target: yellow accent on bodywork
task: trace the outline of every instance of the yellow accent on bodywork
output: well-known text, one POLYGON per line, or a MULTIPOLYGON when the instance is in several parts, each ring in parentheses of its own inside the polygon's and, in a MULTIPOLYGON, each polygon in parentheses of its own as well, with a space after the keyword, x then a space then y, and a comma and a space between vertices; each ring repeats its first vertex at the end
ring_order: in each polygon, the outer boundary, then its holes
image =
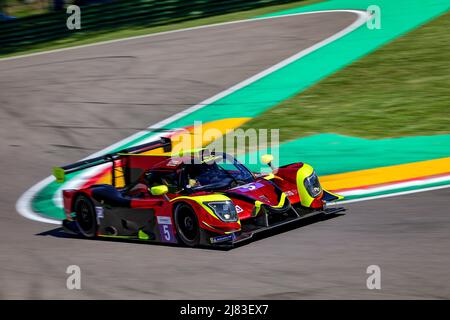
POLYGON ((183 196, 172 199, 171 202, 178 200, 186 199, 194 201, 204 208, 207 212, 215 218, 221 221, 221 220, 208 206, 204 204, 204 202, 219 201, 231 201, 231 199, 221 194, 211 194, 213 195, 195 196, 190 197, 188 196, 183 196))
MULTIPOLYGON (((286 194, 283 192, 281 195, 279 203, 275 206, 270 206, 273 208, 279 208, 283 207, 287 198, 286 194)), ((257 216, 259 213, 261 209, 261 206, 263 203, 259 201, 255 201, 255 215, 253 216, 257 216)))
POLYGON ((272 207, 275 208, 280 208, 284 206, 286 199, 287 198, 285 193, 283 192, 281 195, 280 201, 279 201, 278 205, 272 207))
POLYGON ((266 180, 270 180, 275 178, 275 175, 272 173, 268 174, 269 175, 262 177, 266 180))
POLYGON ((296 178, 297 188, 299 196, 300 196, 301 204, 306 207, 310 207, 314 199, 314 198, 310 196, 304 185, 304 180, 311 175, 314 171, 314 170, 311 166, 307 164, 303 164, 303 166, 297 171, 296 178))
POLYGON ((150 239, 149 235, 144 232, 145 231, 139 230, 138 233, 138 238, 141 240, 148 240, 150 239))
MULTIPOLYGON (((231 234, 235 232, 239 231, 242 229, 238 229, 233 231, 224 231, 220 229, 218 229, 210 225, 204 221, 202 221, 203 224, 212 229, 216 230, 225 234, 231 234)), ((241 225, 240 221, 238 219, 238 224, 241 225)))
POLYGON ((259 213, 261 209, 262 202, 258 201, 255 201, 255 215, 253 216, 257 216, 259 213))
POLYGON ((63 169, 59 167, 54 167, 53 170, 53 175, 56 179, 57 184, 58 183, 61 183, 65 181, 65 173, 64 169, 63 169))
POLYGON ((182 157, 188 155, 195 155, 200 156, 203 151, 208 150, 205 148, 192 148, 194 149, 183 150, 179 150, 181 151, 174 156, 182 157))

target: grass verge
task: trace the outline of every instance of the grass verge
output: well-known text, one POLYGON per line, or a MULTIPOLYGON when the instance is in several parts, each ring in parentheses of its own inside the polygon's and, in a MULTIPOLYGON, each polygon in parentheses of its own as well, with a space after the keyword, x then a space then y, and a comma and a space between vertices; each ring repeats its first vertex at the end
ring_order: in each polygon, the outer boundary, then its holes
POLYGON ((407 34, 322 81, 304 92, 285 101, 245 124, 244 128, 280 128, 280 140, 289 140, 303 136, 321 133, 333 133, 370 138, 377 138, 419 135, 445 134, 450 132, 450 61, 448 57, 450 50, 450 14, 448 13, 407 34))

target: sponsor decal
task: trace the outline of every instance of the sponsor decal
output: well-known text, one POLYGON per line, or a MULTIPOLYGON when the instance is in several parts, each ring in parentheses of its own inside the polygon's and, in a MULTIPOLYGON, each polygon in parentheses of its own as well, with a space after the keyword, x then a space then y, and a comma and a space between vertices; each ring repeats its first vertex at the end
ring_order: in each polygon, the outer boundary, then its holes
POLYGON ((158 224, 166 224, 170 225, 172 224, 171 217, 167 216, 157 216, 157 220, 158 224))
POLYGON ((243 209, 238 205, 236 205, 235 208, 236 212, 239 213, 243 211, 243 209))
POLYGON ((180 163, 181 165, 181 161, 177 159, 171 159, 167 164, 167 166, 171 167, 175 167, 179 165, 180 163))
POLYGON ((103 219, 104 218, 104 214, 103 207, 96 206, 95 208, 97 220, 97 223, 100 224, 100 219, 103 219))
POLYGON ((234 232, 233 234, 217 236, 215 237, 211 237, 210 240, 212 244, 220 243, 222 242, 231 241, 235 239, 235 237, 234 232))
POLYGON ((253 191, 262 187, 264 187, 264 184, 257 182, 253 183, 252 183, 241 186, 238 189, 237 187, 237 191, 244 192, 253 191))
POLYGON ((162 242, 171 243, 177 243, 176 236, 175 238, 171 217, 167 216, 157 216, 158 228, 159 226, 160 239, 162 242))
POLYGON ((299 192, 296 190, 287 190, 289 191, 285 191, 286 196, 290 197, 293 196, 299 192))

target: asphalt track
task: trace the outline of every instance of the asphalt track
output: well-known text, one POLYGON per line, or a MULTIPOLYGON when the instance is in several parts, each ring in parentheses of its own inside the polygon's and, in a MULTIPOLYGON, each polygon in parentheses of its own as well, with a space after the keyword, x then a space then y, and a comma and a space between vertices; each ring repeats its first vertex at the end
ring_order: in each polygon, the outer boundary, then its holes
POLYGON ((53 230, 55 226, 31 221, 19 216, 14 208, 16 200, 27 188, 47 175, 52 166, 75 161, 211 96, 299 51, 325 39, 353 22, 356 17, 349 13, 321 13, 196 30, 120 42, 0 62, 0 120, 2 167, 0 202, 0 298, 103 298, 191 299, 316 298, 450 298, 450 261, 448 257, 450 221, 447 205, 450 189, 345 205, 350 209, 346 215, 323 221, 307 221, 313 223, 248 244, 230 251, 222 251, 108 241, 89 241, 65 237, 53 230), (73 264, 80 265, 82 272, 82 290, 66 290, 66 267, 73 264), (373 291, 366 289, 366 267, 373 264, 380 265, 382 272, 382 289, 373 291))

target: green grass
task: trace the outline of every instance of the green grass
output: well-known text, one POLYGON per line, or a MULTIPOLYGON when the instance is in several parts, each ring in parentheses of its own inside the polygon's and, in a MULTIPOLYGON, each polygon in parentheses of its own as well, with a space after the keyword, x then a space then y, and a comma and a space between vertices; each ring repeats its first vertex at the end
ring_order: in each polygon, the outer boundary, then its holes
POLYGON ((412 135, 429 135, 450 133, 450 13, 447 14, 398 39, 340 71, 300 94, 271 109, 245 124, 245 128, 280 128, 280 140, 289 140, 303 136, 321 133, 335 133, 370 138, 394 137, 412 135))
POLYGON ((0 10, 2 10, 9 15, 13 16, 18 18, 32 15, 46 13, 50 11, 51 5, 52 3, 48 1, 35 1, 31 3, 26 3, 20 0, 0 0, 0 10))
POLYGON ((250 10, 204 18, 169 24, 163 26, 126 28, 110 30, 98 32, 83 32, 83 29, 72 36, 57 40, 31 46, 25 47, 19 51, 16 51, 12 53, 0 54, 0 58, 11 56, 26 54, 81 45, 136 36, 186 28, 218 23, 246 19, 262 15, 287 9, 308 5, 320 2, 324 0, 304 0, 282 5, 271 6, 250 10))

